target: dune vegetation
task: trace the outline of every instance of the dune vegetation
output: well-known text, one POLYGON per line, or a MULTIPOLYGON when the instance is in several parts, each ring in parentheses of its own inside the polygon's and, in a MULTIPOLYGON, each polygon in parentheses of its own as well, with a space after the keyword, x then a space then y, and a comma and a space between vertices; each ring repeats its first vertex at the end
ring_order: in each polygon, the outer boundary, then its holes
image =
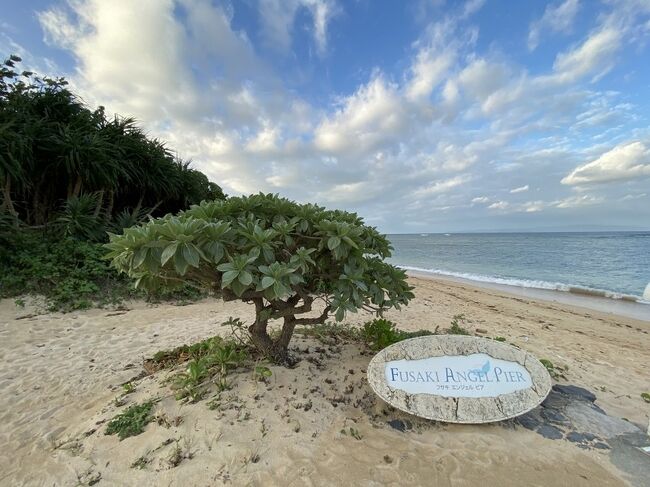
POLYGON ((0 280, 0 297, 20 296, 26 293, 38 293, 47 296, 50 309, 75 309, 128 296, 133 293, 132 286, 100 259, 105 252, 101 247, 110 232, 121 233, 123 229, 153 217, 179 211, 201 201, 226 198, 220 187, 179 157, 162 141, 148 135, 131 117, 107 117, 103 107, 91 108, 72 91, 64 78, 43 77, 19 69, 21 58, 11 55, 0 67, 0 264, 3 270, 0 280))

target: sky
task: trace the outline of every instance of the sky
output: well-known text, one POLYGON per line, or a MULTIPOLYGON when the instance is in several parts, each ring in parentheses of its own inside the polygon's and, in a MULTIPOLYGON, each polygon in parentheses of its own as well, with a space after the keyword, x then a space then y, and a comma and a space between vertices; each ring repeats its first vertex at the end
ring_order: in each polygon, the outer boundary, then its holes
POLYGON ((22 55, 25 66, 42 74, 65 76, 87 104, 138 119, 151 135, 159 137, 232 195, 271 191, 299 201, 354 211, 385 233, 650 228, 650 0, 557 0, 553 1, 453 0, 242 0, 234 1, 182 0, 0 0, 0 53, 22 55))

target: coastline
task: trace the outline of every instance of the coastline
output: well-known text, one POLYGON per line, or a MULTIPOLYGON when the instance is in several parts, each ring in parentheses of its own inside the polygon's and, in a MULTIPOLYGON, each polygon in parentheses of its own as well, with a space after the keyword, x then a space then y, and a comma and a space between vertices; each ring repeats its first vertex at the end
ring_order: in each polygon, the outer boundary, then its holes
MULTIPOLYGON (((203 402, 182 406, 171 397, 158 404, 156 413, 182 417, 182 424, 170 428, 151 423, 143 434, 120 442, 104 433, 104 423, 119 411, 112 403, 124 384, 140 373, 142 360, 156 352, 226 332, 220 324, 232 315, 250 323, 253 308, 243 303, 210 299, 184 306, 131 302, 125 310, 92 309, 84 312, 35 314, 29 302, 23 310, 11 300, 0 300, 0 383, 5 391, 0 397, 0 437, 10 454, 0 459, 1 481, 10 485, 73 484, 81 474, 100 474, 107 485, 204 485, 207 471, 214 484, 251 485, 298 485, 306 475, 316 484, 389 482, 402 485, 473 483, 563 485, 629 485, 627 476, 616 467, 606 450, 583 450, 566 440, 549 440, 518 425, 455 425, 433 424, 406 414, 388 412, 370 391, 364 373, 371 356, 351 347, 321 355, 314 351, 322 346, 296 336, 293 345, 299 349, 310 348, 315 364, 305 358, 296 369, 273 367, 273 377, 267 387, 250 381, 250 372, 241 372, 228 396, 236 399, 237 408, 214 412, 203 402), (165 462, 173 446, 158 449, 169 438, 192 442, 191 455, 173 469, 165 462), (160 452, 144 470, 131 467, 141 455, 155 451, 160 452), (412 422, 414 431, 404 433, 387 426, 388 419, 412 422), (362 441, 340 433, 351 426, 361 433, 362 441), (347 387, 355 388, 349 402, 338 402, 347 387), (259 454, 259 463, 245 460, 259 454)), ((403 330, 446 328, 455 315, 465 315, 462 325, 473 335, 500 337, 562 368, 564 377, 557 383, 581 386, 596 394, 596 404, 614 417, 625 418, 645 431, 650 417, 650 407, 641 397, 650 375, 650 326, 649 322, 449 280, 411 276, 416 296, 409 306, 386 314, 403 330)), ((170 394, 162 374, 143 377, 127 400, 132 403, 170 394)), ((361 324, 372 317, 362 313, 347 316, 347 324, 361 324)))
POLYGON ((415 270, 406 268, 407 274, 416 278, 454 282, 483 289, 488 289, 523 297, 577 307, 588 310, 650 322, 650 304, 629 299, 614 298, 601 295, 597 295, 586 290, 582 292, 580 288, 573 288, 569 291, 522 286, 475 280, 466 278, 426 271, 415 270))

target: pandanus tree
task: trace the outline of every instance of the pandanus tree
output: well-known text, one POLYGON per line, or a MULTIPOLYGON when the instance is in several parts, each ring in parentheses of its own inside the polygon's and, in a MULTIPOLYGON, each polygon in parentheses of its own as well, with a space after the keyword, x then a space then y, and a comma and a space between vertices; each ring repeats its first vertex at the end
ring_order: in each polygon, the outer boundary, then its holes
POLYGON ((102 107, 92 110, 68 88, 68 83, 62 78, 39 77, 33 73, 17 69, 21 59, 17 56, 11 56, 0 63, 0 215, 18 219, 30 226, 41 228, 57 220, 62 212, 82 215, 102 224, 117 225, 127 221, 138 221, 143 214, 176 212, 204 199, 225 198, 219 187, 202 174, 174 156, 162 141, 149 136, 131 119, 117 116, 109 118, 102 107), (92 199, 95 203, 88 214, 88 202, 92 199))
POLYGON ((169 215, 126 230, 122 235, 111 235, 107 248, 114 267, 136 279, 136 286, 147 289, 170 288, 184 284, 217 292, 226 300, 238 299, 255 304, 255 319, 249 328, 253 345, 269 357, 279 362, 289 361, 288 346, 296 326, 324 323, 332 314, 336 320, 342 320, 347 312, 366 310, 379 314, 391 307, 397 308, 408 303, 413 296, 403 271, 385 262, 392 249, 388 240, 355 214, 336 210, 328 210, 312 204, 299 204, 275 195, 258 195, 234 197, 224 201, 206 201, 174 216, 169 215), (281 329, 278 337, 272 338, 268 328, 270 320, 281 320, 281 329))

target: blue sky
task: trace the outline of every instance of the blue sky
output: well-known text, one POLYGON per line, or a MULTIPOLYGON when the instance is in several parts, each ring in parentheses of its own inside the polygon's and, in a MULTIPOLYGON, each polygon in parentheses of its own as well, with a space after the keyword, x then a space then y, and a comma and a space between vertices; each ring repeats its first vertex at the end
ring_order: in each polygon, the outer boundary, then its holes
POLYGON ((586 226, 650 228, 650 0, 465 1, 277 0, 204 1, 198 0, 39 0, 30 2, 5 0, 0 18, 0 51, 22 55, 27 66, 41 73, 65 75, 87 103, 139 119, 153 135, 160 136, 230 193, 276 192, 295 199, 358 211, 368 222, 388 233, 483 230, 580 229, 586 226))

